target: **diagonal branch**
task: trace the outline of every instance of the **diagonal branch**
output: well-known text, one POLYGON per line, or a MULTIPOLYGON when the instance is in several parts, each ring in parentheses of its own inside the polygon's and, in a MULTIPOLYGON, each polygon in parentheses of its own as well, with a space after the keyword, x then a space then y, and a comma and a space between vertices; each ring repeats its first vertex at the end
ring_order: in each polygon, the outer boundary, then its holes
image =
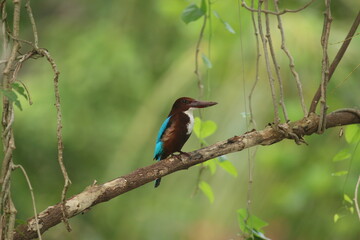
MULTIPOLYGON (((334 59, 329 68, 328 79, 329 82, 334 72, 342 58, 348 47, 360 23, 360 11, 359 11, 357 16, 354 21, 342 45, 334 59)), ((310 106, 309 113, 314 113, 316 110, 317 105, 321 96, 321 87, 320 85, 314 96, 310 106)))
MULTIPOLYGON (((259 145, 265 146, 273 144, 288 138, 293 138, 294 135, 301 139, 305 135, 310 135, 316 132, 319 124, 319 116, 312 114, 310 116, 295 122, 280 124, 279 127, 283 131, 278 131, 274 128, 269 126, 262 130, 248 132, 240 136, 236 136, 190 153, 168 158, 151 165, 136 170, 131 173, 99 185, 95 184, 87 187, 84 191, 68 199, 65 204, 66 208, 66 215, 70 218, 85 212, 90 208, 100 203, 108 201, 115 197, 141 186, 156 179, 180 170, 184 170, 210 159, 226 154, 244 150, 244 149, 259 145)), ((336 127, 337 126, 360 123, 360 110, 352 109, 343 109, 331 113, 327 115, 326 128, 336 127)), ((47 208, 38 215, 40 229, 41 233, 60 223, 62 219, 61 203, 47 208)), ((26 224, 19 225, 13 238, 16 240, 24 240, 33 239, 37 237, 35 217, 28 219, 26 224)))

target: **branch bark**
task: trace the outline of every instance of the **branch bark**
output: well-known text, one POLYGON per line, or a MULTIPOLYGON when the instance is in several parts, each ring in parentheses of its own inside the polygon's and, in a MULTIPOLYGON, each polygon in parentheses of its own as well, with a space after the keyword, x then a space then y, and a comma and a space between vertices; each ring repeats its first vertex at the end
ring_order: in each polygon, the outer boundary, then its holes
MULTIPOLYGON (((171 157, 146 167, 140 168, 127 175, 115 179, 100 185, 95 184, 87 187, 84 191, 66 200, 65 204, 66 215, 70 218, 87 211, 92 207, 100 203, 108 201, 115 197, 141 186, 156 179, 170 174, 177 171, 186 169, 213 158, 226 154, 241 151, 244 149, 259 145, 270 145, 286 139, 301 139, 306 135, 310 135, 316 133, 320 119, 318 115, 313 113, 307 117, 295 122, 280 124, 279 127, 280 131, 270 126, 262 130, 248 132, 240 136, 235 136, 224 141, 219 142, 207 147, 188 153, 190 155, 182 154, 177 157, 171 157)), ((360 110, 352 109, 341 109, 331 113, 326 116, 326 128, 360 123, 360 110)), ((49 207, 36 216, 39 220, 38 224, 42 233, 61 222, 63 216, 61 208, 62 203, 57 204, 49 207)), ((14 240, 25 240, 37 238, 36 224, 35 217, 26 220, 28 222, 17 227, 14 236, 14 240)))

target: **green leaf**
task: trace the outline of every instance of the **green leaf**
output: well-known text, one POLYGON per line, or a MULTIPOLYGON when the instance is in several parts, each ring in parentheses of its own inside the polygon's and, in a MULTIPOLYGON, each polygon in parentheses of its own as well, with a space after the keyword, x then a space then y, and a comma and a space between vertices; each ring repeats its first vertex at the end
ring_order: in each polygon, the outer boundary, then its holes
POLYGON ((21 83, 15 82, 11 84, 12 88, 21 95, 22 95, 27 101, 28 97, 26 93, 25 88, 20 84, 21 83))
POLYGON ((199 139, 203 139, 211 135, 215 132, 217 128, 217 124, 213 121, 209 120, 205 121, 202 121, 200 118, 196 117, 194 123, 194 125, 193 130, 195 134, 199 139))
POLYGON ((206 0, 202 0, 201 3, 200 9, 205 13, 207 12, 207 9, 206 0))
POLYGON ((337 153, 333 158, 333 160, 334 162, 341 161, 345 160, 351 157, 351 154, 350 154, 348 149, 343 149, 337 153))
POLYGON ((224 21, 223 23, 225 26, 225 27, 230 33, 235 34, 237 33, 235 31, 228 22, 224 21))
POLYGON ((234 165, 230 161, 226 160, 224 161, 218 160, 218 165, 231 175, 235 177, 239 176, 238 175, 238 172, 234 165))
POLYGON ((207 68, 210 69, 212 68, 212 64, 209 58, 206 58, 208 57, 204 54, 202 54, 202 59, 207 68))
POLYGON ((346 194, 344 194, 344 200, 352 205, 353 205, 353 202, 351 198, 346 194))
POLYGON ((354 207, 350 207, 349 210, 351 213, 352 215, 354 212, 354 207))
POLYGON ((216 159, 211 159, 203 163, 204 165, 205 166, 209 168, 210 170, 210 172, 212 175, 215 174, 216 170, 216 159))
POLYGON ((266 222, 254 215, 251 215, 248 220, 248 224, 250 224, 255 229, 259 231, 264 227, 268 225, 268 223, 266 222))
POLYGON ((247 217, 247 213, 246 209, 238 209, 237 212, 239 226, 240 230, 244 233, 248 233, 247 225, 245 221, 247 217))
POLYGON ((1 91, 9 100, 14 102, 14 101, 18 100, 18 98, 15 92, 11 90, 8 90, 0 89, 1 91))
POLYGON ((352 124, 354 125, 349 125, 346 127, 345 134, 345 138, 348 143, 352 143, 358 141, 360 137, 360 127, 357 127, 359 126, 352 124))
POLYGON ((20 101, 18 100, 13 103, 22 111, 22 107, 20 101))
POLYGON ((349 174, 347 173, 349 172, 345 170, 343 171, 339 171, 331 174, 331 176, 341 176, 349 174))
MULTIPOLYGON (((181 17, 183 21, 187 24, 193 21, 195 21, 204 15, 206 11, 203 10, 204 8, 203 4, 201 7, 203 8, 199 8, 196 4, 191 4, 183 10, 181 17)), ((206 4, 205 7, 206 9, 206 4)))
POLYGON ((230 33, 235 34, 236 34, 235 30, 233 29, 229 23, 223 20, 220 16, 217 11, 213 11, 214 15, 223 23, 225 27, 230 33))
POLYGON ((21 111, 22 109, 22 107, 20 101, 19 102, 18 97, 14 91, 10 90, 8 90, 0 89, 0 90, 4 95, 5 96, 7 97, 9 101, 14 103, 21 111))
POLYGON ((214 201, 214 195, 211 187, 207 182, 203 181, 202 180, 199 184, 199 187, 206 197, 209 199, 210 203, 213 203, 214 201))
POLYGON ((247 233, 254 233, 253 229, 254 230, 256 230, 256 232, 260 232, 262 228, 268 225, 269 224, 258 217, 254 215, 252 215, 248 216, 248 213, 246 209, 242 208, 237 210, 239 226, 242 232, 247 233))
POLYGON ((335 224, 340 218, 339 214, 335 214, 333 219, 334 221, 335 224))

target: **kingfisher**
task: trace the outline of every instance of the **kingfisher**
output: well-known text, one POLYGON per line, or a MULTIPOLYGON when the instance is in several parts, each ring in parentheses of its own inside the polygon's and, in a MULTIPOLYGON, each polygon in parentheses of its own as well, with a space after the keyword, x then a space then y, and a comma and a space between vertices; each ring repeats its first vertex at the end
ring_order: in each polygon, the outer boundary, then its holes
MULTIPOLYGON (((192 98, 186 97, 181 97, 175 101, 170 112, 168 116, 161 126, 157 136, 155 149, 154 154, 154 160, 159 161, 165 159, 176 152, 183 153, 181 150, 183 146, 190 136, 193 128, 194 123, 193 110, 196 108, 204 108, 218 104, 215 102, 211 102, 199 101, 192 98)), ((159 186, 161 181, 161 177, 155 180, 155 188, 159 186)))

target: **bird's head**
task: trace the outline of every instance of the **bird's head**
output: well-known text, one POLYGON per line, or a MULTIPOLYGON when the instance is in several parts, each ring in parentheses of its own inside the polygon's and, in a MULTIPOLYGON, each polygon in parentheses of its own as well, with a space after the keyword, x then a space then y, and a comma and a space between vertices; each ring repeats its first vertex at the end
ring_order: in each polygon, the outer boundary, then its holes
POLYGON ((170 115, 176 112, 184 112, 190 109, 191 108, 203 108, 212 106, 217 104, 217 102, 213 102, 199 101, 192 98, 186 97, 182 97, 178 99, 177 99, 173 105, 170 115))

